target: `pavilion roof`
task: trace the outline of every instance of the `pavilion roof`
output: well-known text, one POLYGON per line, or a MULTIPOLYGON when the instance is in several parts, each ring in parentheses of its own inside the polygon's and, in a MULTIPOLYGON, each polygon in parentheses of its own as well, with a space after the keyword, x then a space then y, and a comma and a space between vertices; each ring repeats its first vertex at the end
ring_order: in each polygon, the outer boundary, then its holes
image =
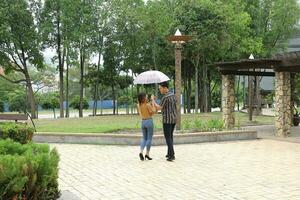
POLYGON ((300 51, 296 51, 298 52, 293 52, 278 54, 272 58, 266 59, 244 59, 236 61, 228 62, 218 62, 214 64, 222 74, 226 75, 230 74, 237 75, 241 75, 264 76, 275 76, 275 72, 287 72, 300 73, 300 51))

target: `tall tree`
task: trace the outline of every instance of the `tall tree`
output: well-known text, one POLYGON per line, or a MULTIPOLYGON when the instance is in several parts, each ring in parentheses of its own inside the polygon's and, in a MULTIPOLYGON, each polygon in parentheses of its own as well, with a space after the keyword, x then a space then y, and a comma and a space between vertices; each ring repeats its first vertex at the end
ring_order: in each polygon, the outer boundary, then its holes
POLYGON ((94 27, 96 27, 97 22, 94 18, 96 15, 97 10, 95 8, 95 0, 73 0, 72 3, 72 10, 68 14, 69 19, 71 19, 73 23, 73 36, 72 40, 73 46, 77 51, 79 59, 80 73, 80 90, 79 117, 83 117, 83 107, 84 89, 84 85, 85 65, 90 59, 91 54, 93 49, 93 39, 95 31, 94 27))
POLYGON ((175 11, 178 17, 176 25, 185 34, 191 35, 193 39, 187 46, 185 49, 185 57, 191 60, 195 68, 196 73, 195 84, 196 92, 195 109, 198 110, 198 94, 200 94, 200 109, 202 112, 206 112, 210 111, 210 104, 211 85, 212 75, 217 73, 211 73, 212 69, 208 69, 206 65, 228 57, 237 57, 249 49, 249 45, 253 42, 249 36, 249 30, 248 26, 250 19, 247 13, 243 11, 243 9, 238 10, 238 6, 243 8, 244 4, 240 1, 236 0, 234 3, 218 1, 213 3, 213 2, 206 0, 199 1, 189 0, 178 4, 175 11))
POLYGON ((66 36, 65 32, 66 28, 65 29, 66 23, 65 25, 66 19, 64 22, 64 12, 68 12, 64 8, 67 3, 71 4, 71 1, 63 0, 45 0, 43 9, 41 17, 41 27, 42 33, 44 37, 44 43, 46 47, 55 49, 56 51, 55 61, 58 62, 59 80, 60 107, 60 118, 64 118, 64 104, 63 106, 64 98, 64 64, 66 48, 64 46, 64 40, 66 36))
POLYGON ((7 78, 6 79, 12 82, 17 83, 25 82, 28 90, 28 97, 30 104, 32 118, 36 118, 36 106, 34 94, 31 79, 29 72, 29 68, 34 67, 38 69, 38 70, 43 69, 43 57, 40 51, 40 42, 38 34, 38 28, 37 24, 39 21, 34 19, 36 12, 32 12, 40 9, 40 3, 29 3, 32 1, 18 0, 13 1, 9 0, 4 0, 0 2, 0 17, 1 21, 0 28, 0 63, 5 69, 8 74, 11 71, 17 72, 23 75, 23 79, 17 80, 11 80, 7 78))

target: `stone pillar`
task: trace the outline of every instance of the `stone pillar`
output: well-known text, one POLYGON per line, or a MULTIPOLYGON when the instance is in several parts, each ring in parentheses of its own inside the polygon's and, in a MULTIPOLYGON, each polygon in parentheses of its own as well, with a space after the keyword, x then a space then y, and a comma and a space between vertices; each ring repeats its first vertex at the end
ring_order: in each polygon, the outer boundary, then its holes
POLYGON ((283 137, 290 133, 291 125, 292 112, 291 109, 291 81, 290 79, 291 77, 289 72, 275 72, 275 126, 277 131, 275 135, 283 137))
POLYGON ((234 111, 235 101, 234 84, 235 86, 235 76, 233 75, 222 75, 222 103, 223 119, 224 125, 226 129, 229 129, 234 127, 235 123, 234 111))
POLYGON ((181 60, 182 60, 181 56, 181 52, 182 46, 180 43, 176 43, 175 46, 175 94, 177 102, 177 106, 176 104, 177 110, 176 129, 179 130, 181 129, 181 81, 181 60))

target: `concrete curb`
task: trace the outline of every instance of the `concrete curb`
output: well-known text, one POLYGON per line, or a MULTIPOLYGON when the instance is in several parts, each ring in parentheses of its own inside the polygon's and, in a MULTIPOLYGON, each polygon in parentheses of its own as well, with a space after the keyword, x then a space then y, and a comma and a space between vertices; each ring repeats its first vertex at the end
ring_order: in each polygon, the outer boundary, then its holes
MULTIPOLYGON (((91 144, 114 145, 140 145, 141 135, 135 134, 72 134, 67 134, 45 133, 38 133, 34 135, 33 140, 34 142, 43 143, 64 143, 87 144, 91 144)), ((206 142, 232 141, 237 140, 246 140, 257 139, 257 130, 233 130, 231 131, 208 132, 190 133, 180 133, 174 134, 174 143, 177 144, 199 143, 206 142)), ((163 135, 154 135, 152 145, 165 145, 165 140, 163 135)))

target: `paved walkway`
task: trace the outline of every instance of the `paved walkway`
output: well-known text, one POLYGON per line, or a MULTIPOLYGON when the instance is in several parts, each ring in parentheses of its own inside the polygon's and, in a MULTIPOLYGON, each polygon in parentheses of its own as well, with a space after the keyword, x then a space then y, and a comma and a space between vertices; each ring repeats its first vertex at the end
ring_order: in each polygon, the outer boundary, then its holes
POLYGON ((139 199, 198 199, 213 200, 220 199, 224 200, 231 199, 249 199, 253 200, 266 199, 279 199, 286 200, 291 199, 300 200, 300 144, 266 139, 261 140, 215 143, 209 143, 182 145, 175 145, 176 157, 176 162, 167 162, 164 158, 166 151, 166 146, 155 146, 152 150, 153 161, 138 161, 138 147, 130 146, 73 145, 69 144, 52 144, 51 146, 57 148, 61 156, 59 181, 61 190, 70 192, 83 200, 90 199, 94 200, 101 199, 126 199, 130 200, 139 199))

